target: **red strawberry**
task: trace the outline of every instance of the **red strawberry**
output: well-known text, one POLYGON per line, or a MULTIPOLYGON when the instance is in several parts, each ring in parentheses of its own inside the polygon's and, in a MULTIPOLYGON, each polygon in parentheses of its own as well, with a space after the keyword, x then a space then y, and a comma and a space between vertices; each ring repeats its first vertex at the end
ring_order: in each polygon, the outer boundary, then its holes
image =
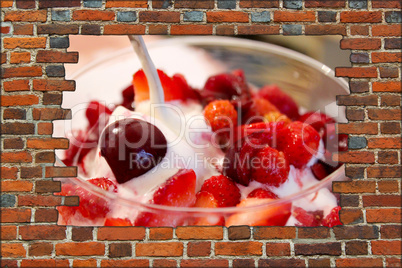
POLYGON ((282 184, 288 179, 289 169, 290 169, 289 164, 283 153, 273 148, 266 146, 257 153, 253 161, 254 164, 252 168, 252 179, 261 183, 278 187, 282 184))
POLYGON ((236 171, 236 175, 233 179, 237 182, 243 185, 247 186, 250 182, 252 169, 252 162, 254 158, 256 153, 261 149, 261 145, 262 141, 256 138, 248 138, 247 136, 247 141, 245 141, 239 151, 235 156, 235 165, 236 171))
MULTIPOLYGON (((282 128, 286 125, 286 123, 281 121, 282 122, 259 122, 251 124, 239 126, 236 131, 236 137, 235 141, 239 140, 254 133, 255 132, 261 132, 262 129, 266 132, 264 133, 270 134, 272 142, 273 141, 276 145, 276 133, 282 128)), ((256 134, 257 136, 262 134, 256 134)))
POLYGON ((331 124, 335 123, 335 120, 325 114, 317 112, 307 112, 300 117, 298 121, 300 121, 310 125, 319 133, 321 137, 325 136, 327 125, 327 124, 331 124))
POLYGON ((267 206, 260 208, 251 208, 245 212, 240 212, 230 216, 226 221, 226 225, 227 227, 235 225, 262 226, 284 226, 289 218, 291 214, 291 208, 292 204, 288 203, 279 205, 274 205, 268 204, 273 201, 272 199, 246 198, 239 203, 236 207, 244 207, 263 206, 264 204, 267 206))
POLYGON ((274 85, 267 85, 269 86, 265 86, 259 90, 258 95, 260 97, 267 99, 267 100, 278 108, 280 112, 284 114, 293 120, 298 120, 299 116, 299 110, 298 106, 294 100, 288 95, 281 90, 278 86, 274 85))
POLYGON ((272 104, 267 100, 263 98, 258 98, 258 97, 252 99, 252 104, 250 108, 248 110, 242 117, 242 122, 246 124, 254 123, 264 121, 264 116, 269 113, 272 112, 278 112, 279 110, 272 104))
POLYGON ((311 170, 313 174, 317 180, 321 180, 328 176, 329 174, 323 162, 318 162, 311 166, 311 170))
POLYGON ((329 214, 322 220, 322 225, 328 227, 332 227, 338 225, 343 225, 339 218, 339 211, 342 209, 340 208, 342 207, 338 206, 334 208, 333 208, 329 214))
POLYGON ((283 151, 290 164, 294 165, 296 168, 300 168, 306 165, 311 159, 313 155, 317 153, 320 137, 318 133, 314 128, 307 124, 297 121, 295 121, 285 126, 279 130, 277 136, 278 140, 278 144, 277 146, 278 150, 283 151))
MULTIPOLYGON (((92 220, 105 217, 110 210, 107 200, 89 192, 86 190, 76 185, 66 184, 62 188, 60 195, 67 196, 79 196, 80 201, 78 207, 70 207, 62 206, 59 210, 63 217, 66 220, 77 212, 78 212, 85 218, 92 220)), ((117 187, 110 179, 104 178, 96 178, 88 180, 88 182, 101 188, 106 191, 113 192, 117 192, 117 187)))
POLYGON ((217 176, 213 176, 206 180, 204 182, 201 188, 201 191, 212 193, 214 197, 217 201, 219 207, 227 207, 234 206, 240 202, 241 195, 239 189, 234 182, 227 177, 222 175, 217 176))
MULTIPOLYGON (((216 208, 220 206, 218 206, 218 202, 217 200, 212 193, 205 191, 201 191, 197 193, 196 197, 196 201, 194 207, 207 208, 216 208)), ((210 214, 199 216, 201 217, 196 217, 191 223, 191 225, 199 225, 203 226, 216 225, 223 226, 224 224, 224 218, 225 217, 211 213, 210 214)))
POLYGON ((229 131, 237 126, 237 113, 233 106, 229 101, 225 100, 217 100, 211 102, 206 106, 204 110, 204 114, 205 118, 210 125, 213 131, 215 132, 219 130, 223 130, 227 129, 229 131))
POLYGON ((105 221, 104 226, 133 226, 132 222, 128 219, 126 218, 124 219, 120 218, 106 218, 105 221))
POLYGON ((111 110, 104 105, 96 101, 91 101, 86 110, 86 116, 89 123, 89 128, 92 128, 98 121, 100 116, 113 114, 112 113, 112 110, 111 110))
MULTIPOLYGON (((182 169, 173 176, 168 179, 154 194, 151 203, 161 205, 177 207, 189 207, 194 205, 196 198, 195 192, 196 182, 196 173, 192 170, 182 169)), ((169 226, 174 227, 183 223, 183 216, 172 212, 167 215, 158 211, 153 212, 144 212, 140 213, 135 222, 135 226, 169 226)))
POLYGON ((262 199, 266 198, 273 199, 278 199, 279 197, 271 191, 266 189, 260 188, 256 188, 258 189, 254 189, 253 191, 248 194, 247 198, 258 198, 262 199))
POLYGON ((299 226, 308 227, 313 227, 320 226, 321 222, 323 218, 323 212, 322 210, 312 211, 307 211, 300 207, 295 207, 293 211, 293 216, 299 221, 301 225, 299 226))

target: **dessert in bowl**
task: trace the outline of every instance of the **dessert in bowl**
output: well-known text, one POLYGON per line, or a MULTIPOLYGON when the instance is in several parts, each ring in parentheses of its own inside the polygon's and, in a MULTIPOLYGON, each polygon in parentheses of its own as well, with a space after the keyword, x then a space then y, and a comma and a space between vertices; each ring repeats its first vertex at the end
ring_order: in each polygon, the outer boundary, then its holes
POLYGON ((75 225, 124 225, 147 226, 210 225, 269 225, 332 226, 339 223, 337 197, 330 190, 332 181, 345 179, 342 166, 331 160, 331 153, 346 149, 346 137, 335 134, 335 121, 344 120, 343 110, 334 105, 335 95, 348 94, 345 81, 336 78, 328 67, 306 56, 284 48, 254 41, 214 37, 187 37, 162 40, 149 45, 150 54, 157 68, 164 93, 164 103, 154 103, 150 97, 147 76, 141 69, 140 61, 132 49, 117 52, 95 62, 71 77, 77 81, 77 90, 70 96, 64 96, 63 107, 72 108, 72 119, 57 126, 54 132, 70 138, 70 149, 59 154, 61 164, 78 166, 78 177, 63 181, 61 195, 79 195, 80 207, 59 207, 59 223, 75 225))

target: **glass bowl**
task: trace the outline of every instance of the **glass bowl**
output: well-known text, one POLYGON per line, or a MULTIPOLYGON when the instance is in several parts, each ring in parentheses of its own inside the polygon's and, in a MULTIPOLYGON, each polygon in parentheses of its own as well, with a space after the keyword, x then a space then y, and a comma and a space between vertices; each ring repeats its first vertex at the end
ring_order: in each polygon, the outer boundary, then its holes
MULTIPOLYGON (((156 67, 170 75, 181 73, 192 87, 201 88, 209 76, 238 69, 243 69, 248 82, 257 88, 271 84, 277 85, 296 100, 302 109, 322 112, 334 118, 339 122, 345 122, 345 109, 336 105, 336 96, 348 94, 348 86, 344 80, 334 77, 334 72, 327 66, 307 56, 285 48, 261 42, 229 37, 209 37, 191 37, 169 38, 148 43, 148 49, 156 67)), ((120 210, 119 215, 108 214, 108 217, 131 218, 139 213, 148 213, 161 219, 155 226, 200 225, 220 225, 222 217, 232 225, 272 225, 271 222, 262 220, 248 223, 246 219, 268 214, 272 217, 279 217, 293 205, 314 209, 313 201, 317 202, 316 196, 324 196, 319 202, 326 202, 325 195, 331 195, 331 202, 321 210, 327 215, 336 203, 336 196, 330 193, 332 181, 346 180, 343 165, 327 177, 303 189, 280 199, 261 202, 245 207, 204 208, 188 207, 173 207, 143 203, 108 192, 87 182, 86 178, 60 178, 63 185, 73 185, 93 197, 95 203, 106 202, 109 207, 120 210)), ((67 79, 76 80, 76 91, 64 93, 62 107, 72 109, 72 120, 54 121, 54 136, 65 137, 75 129, 82 129, 86 126, 85 109, 90 101, 96 100, 106 105, 113 105, 121 102, 121 91, 131 84, 133 74, 142 67, 132 48, 127 48, 108 55, 89 64, 73 74, 67 74, 67 79)), ((88 219, 76 215, 66 220, 61 214, 58 224, 79 225, 104 225, 104 218, 88 219)), ((62 166, 63 151, 56 151, 56 164, 62 166)), ((295 221, 289 220, 286 225, 294 225, 295 221)))

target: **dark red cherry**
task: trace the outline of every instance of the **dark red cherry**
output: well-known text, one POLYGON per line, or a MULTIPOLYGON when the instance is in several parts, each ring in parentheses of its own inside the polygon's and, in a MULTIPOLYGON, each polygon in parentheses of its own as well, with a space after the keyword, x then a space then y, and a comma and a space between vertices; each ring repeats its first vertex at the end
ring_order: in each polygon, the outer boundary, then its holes
POLYGON ((138 119, 129 118, 127 119, 119 120, 106 127, 100 138, 100 147, 101 155, 106 159, 114 174, 118 183, 124 183, 145 173, 161 162, 167 151, 167 142, 165 137, 161 131, 155 126, 145 121, 138 119))

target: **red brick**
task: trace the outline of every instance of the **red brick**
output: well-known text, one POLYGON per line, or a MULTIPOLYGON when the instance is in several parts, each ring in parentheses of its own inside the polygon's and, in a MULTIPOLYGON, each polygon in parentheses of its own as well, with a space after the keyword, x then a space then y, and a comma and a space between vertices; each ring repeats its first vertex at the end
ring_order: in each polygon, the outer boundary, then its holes
POLYGON ((51 123, 38 123, 37 126, 37 133, 40 135, 51 135, 53 132, 53 124, 51 123))
POLYGON ((375 63, 385 63, 389 62, 392 63, 397 62, 401 62, 402 60, 402 54, 400 53, 381 52, 373 52, 372 54, 371 52, 372 58, 372 62, 375 63))
POLYGON ((228 229, 228 238, 231 240, 240 240, 249 239, 251 236, 251 231, 249 226, 230 226, 228 229))
POLYGON ((401 245, 400 241, 385 241, 380 240, 376 241, 372 241, 371 243, 372 247, 372 253, 375 255, 401 255, 402 253, 401 249, 401 245))
POLYGON ((55 167, 47 166, 45 172, 45 176, 46 178, 61 177, 72 177, 77 176, 77 172, 76 167, 55 167))
POLYGON ((2 26, 1 28, 1 32, 0 33, 3 34, 9 34, 10 33, 10 29, 12 29, 8 26, 2 26))
POLYGON ((70 25, 62 24, 45 24, 41 25, 37 25, 37 33, 40 34, 56 34, 60 35, 71 34, 78 34, 79 30, 79 26, 75 24, 68 24, 70 25))
POLYGON ((306 264, 304 259, 298 259, 290 258, 292 259, 280 258, 274 259, 268 258, 270 259, 259 259, 258 262, 258 267, 306 267, 306 264))
POLYGON ((378 11, 344 11, 340 13, 340 22, 347 23, 375 23, 382 22, 382 12, 378 11))
POLYGON ((55 245, 55 249, 56 255, 61 256, 59 255, 66 256, 101 256, 105 254, 105 246, 103 243, 97 242, 69 242, 67 243, 59 243, 55 245))
POLYGON ((384 193, 397 193, 399 190, 398 182, 396 181, 378 181, 378 188, 379 192, 384 193))
POLYGON ((1 162, 4 163, 20 163, 24 162, 27 163, 32 162, 32 157, 30 153, 25 151, 17 151, 13 152, 2 152, 1 155, 1 162))
POLYGON ((4 17, 4 21, 21 22, 46 22, 47 18, 47 11, 45 10, 37 10, 33 11, 9 11, 5 13, 4 17))
POLYGON ((382 225, 381 228, 381 238, 384 239, 392 239, 397 237, 401 237, 402 233, 402 229, 401 225, 382 225))
MULTIPOLYGON (((1 167, 1 172, 0 172, 2 180, 3 179, 15 179, 17 178, 18 168, 14 167, 1 167)), ((1 160, 3 163, 3 158, 1 160)))
POLYGON ((204 256, 209 256, 211 253, 211 242, 189 242, 187 246, 187 254, 189 257, 204 256))
POLYGON ((12 52, 10 55, 10 63, 14 64, 17 63, 29 63, 31 59, 31 54, 28 52, 12 52))
POLYGON ((112 268, 119 267, 125 268, 128 267, 149 267, 149 260, 145 259, 131 259, 125 260, 121 259, 117 260, 102 260, 101 263, 101 267, 114 267, 112 268))
POLYGON ((239 11, 209 11, 206 13, 207 17, 207 22, 247 22, 249 21, 249 17, 248 13, 239 11))
POLYGON ((120 35, 131 34, 140 35, 145 34, 145 25, 131 25, 119 24, 117 25, 105 25, 104 28, 104 34, 107 35, 120 35))
POLYGON ((336 267, 382 267, 382 259, 376 258, 340 258, 335 260, 336 264, 336 267))
POLYGON ((4 0, 0 2, 0 7, 5 8, 12 7, 13 5, 13 0, 4 0))
POLYGON ((352 209, 342 208, 342 210, 340 212, 340 220, 343 224, 347 225, 352 224, 356 224, 361 223, 364 221, 363 218, 363 214, 361 210, 359 209, 352 209))
POLYGON ((268 8, 279 7, 279 1, 277 0, 262 1, 260 0, 240 0, 239 5, 240 8, 268 8))
POLYGON ((386 262, 385 267, 401 267, 402 259, 400 258, 386 258, 386 262))
POLYGON ((36 5, 35 0, 16 0, 16 4, 17 8, 22 9, 35 9, 36 5))
POLYGON ((61 197, 59 196, 47 195, 49 196, 41 195, 19 195, 18 200, 18 206, 38 206, 53 207, 61 204, 61 197))
POLYGON ((236 28, 238 28, 238 34, 241 35, 250 35, 269 34, 267 35, 279 34, 280 30, 280 27, 278 26, 258 25, 240 25, 236 28))
POLYGON ((373 1, 372 3, 372 7, 375 8, 402 8, 402 3, 398 0, 389 0, 385 1, 373 1))
POLYGON ((89 267, 87 268, 96 267, 97 265, 97 260, 95 259, 84 259, 74 259, 73 262, 73 267, 89 267))
POLYGON ((345 152, 333 153, 333 160, 338 162, 349 163, 371 163, 371 164, 375 162, 375 159, 374 152, 362 151, 349 151, 345 152))
POLYGON ((378 206, 383 207, 399 207, 401 203, 401 196, 393 195, 366 195, 368 196, 363 196, 363 206, 366 207, 374 207, 378 206))
POLYGON ((222 259, 182 259, 180 263, 180 267, 209 267, 213 268, 218 267, 229 267, 228 264, 228 260, 222 259))
POLYGON ((113 0, 107 0, 106 3, 106 8, 121 7, 141 8, 147 8, 148 6, 148 1, 146 0, 138 0, 134 1, 130 0, 121 0, 117 1, 113 0))
POLYGON ((67 52, 67 53, 59 51, 43 50, 38 50, 36 58, 36 62, 45 63, 77 63, 78 61, 78 52, 67 52))
POLYGON ((5 64, 7 61, 7 54, 5 53, 1 53, 0 56, 0 62, 1 64, 5 64))
POLYGON ((324 259, 318 258, 320 259, 309 259, 308 262, 308 267, 315 267, 319 268, 324 267, 329 267, 331 266, 330 261, 330 259, 324 259))
POLYGON ((34 124, 32 123, 25 123, 15 122, 13 123, 6 123, 2 124, 1 132, 0 133, 4 135, 4 134, 8 134, 10 135, 14 134, 19 135, 27 135, 34 134, 35 128, 34 124))
POLYGON ((380 209, 366 209, 366 214, 367 222, 370 223, 400 223, 401 221, 401 209, 387 208, 382 208, 380 209))
POLYGON ((338 132, 344 134, 377 134, 378 132, 378 124, 376 123, 371 123, 367 122, 362 123, 358 122, 350 122, 352 123, 344 124, 339 124, 337 125, 338 129, 338 132))
POLYGON ((2 96, 1 101, 1 105, 4 106, 26 106, 36 104, 40 103, 39 102, 39 98, 35 95, 9 95, 7 96, 2 96))
POLYGON ((290 256, 290 244, 288 243, 266 243, 266 252, 267 256, 271 257, 274 256, 290 256))
POLYGON ((17 227, 15 226, 7 226, 3 225, 0 229, 1 233, 1 240, 15 240, 17 236, 17 227))
POLYGON ((246 242, 216 242, 215 245, 215 255, 236 256, 258 256, 262 255, 262 249, 263 243, 255 241, 250 241, 246 242))
POLYGON ((347 255, 367 255, 368 253, 368 247, 367 242, 363 241, 350 241, 345 243, 345 251, 347 255))
POLYGON ((377 106, 378 104, 378 96, 374 95, 368 95, 364 96, 356 95, 352 96, 348 95, 339 95, 341 96, 337 96, 337 104, 343 106, 377 106))
POLYGON ((65 7, 63 8, 70 7, 79 7, 80 5, 80 1, 78 0, 39 0, 39 8, 44 8, 61 7, 65 7))
POLYGON ((29 178, 42 177, 42 167, 40 166, 36 166, 32 167, 21 167, 20 177, 23 178, 29 178))
POLYGON ((16 35, 33 35, 33 24, 24 24, 18 25, 20 24, 14 24, 13 27, 13 34, 16 35))
POLYGON ((363 121, 365 118, 365 113, 364 109, 354 109, 350 107, 347 107, 346 112, 346 118, 350 121, 363 121))
POLYGON ((1 191, 4 192, 29 192, 33 189, 33 185, 32 182, 26 181, 7 181, 3 180, 2 182, 1 180, 1 191))
POLYGON ((326 7, 331 7, 336 8, 345 7, 345 0, 308 0, 310 1, 305 1, 305 7, 307 8, 326 7))
POLYGON ((274 16, 273 21, 278 22, 314 22, 316 18, 315 17, 315 12, 311 11, 274 11, 274 16))
POLYGON ((353 239, 377 239, 379 235, 378 227, 376 226, 368 226, 362 225, 364 226, 337 226, 333 227, 333 232, 334 230, 335 238, 338 240, 353 239))
POLYGON ((126 241, 135 240, 143 240, 145 237, 145 228, 141 227, 127 227, 123 228, 115 227, 103 227, 98 229, 98 240, 128 240, 126 241))
POLYGON ((24 140, 21 139, 21 137, 18 138, 4 139, 3 144, 3 149, 23 149, 25 147, 25 143, 24 140))
POLYGON ((363 181, 357 180, 359 181, 342 181, 344 182, 339 181, 333 182, 333 191, 339 193, 375 193, 376 189, 376 183, 373 181, 363 181))
POLYGON ((71 80, 58 80, 40 79, 36 79, 38 80, 33 80, 33 89, 39 91, 74 91, 75 89, 75 81, 71 80))
POLYGON ((369 35, 369 28, 368 26, 356 25, 351 25, 350 27, 350 31, 351 35, 365 35, 363 36, 369 35))
POLYGON ((304 255, 308 256, 315 255, 329 255, 338 256, 340 255, 342 251, 340 242, 329 242, 327 243, 315 243, 299 244, 295 244, 294 246, 295 254, 298 255, 304 255))
POLYGON ((21 266, 19 267, 25 267, 29 268, 38 267, 69 267, 69 261, 64 259, 23 259, 21 262, 21 266))
POLYGON ((91 10, 76 10, 74 11, 73 12, 72 19, 76 21, 110 21, 115 19, 115 13, 112 11, 91 10))
POLYGON ((168 240, 173 238, 173 228, 167 227, 161 227, 159 228, 150 228, 149 231, 149 239, 156 240, 168 240))
POLYGON ((343 39, 340 41, 340 45, 341 49, 347 49, 366 50, 371 50, 380 49, 381 47, 381 39, 377 38, 351 38, 347 39, 343 39))
POLYGON ((68 147, 68 139, 64 138, 29 138, 31 139, 27 139, 27 148, 36 149, 67 149, 68 147))
POLYGON ((221 227, 192 227, 188 226, 190 227, 177 227, 176 230, 176 235, 178 239, 183 239, 188 240, 197 239, 201 240, 208 239, 212 239, 216 240, 223 239, 223 228, 221 227))
POLYGON ((254 236, 253 234, 254 239, 262 240, 269 239, 292 239, 296 238, 296 229, 293 227, 255 227, 254 230, 254 236))
POLYGON ((361 78, 376 78, 377 76, 377 69, 374 67, 337 67, 336 66, 335 71, 337 77, 342 77, 361 78))
POLYGON ((26 91, 30 90, 29 81, 30 80, 15 80, 11 81, 4 81, 3 84, 3 89, 8 92, 15 91, 26 91))
POLYGON ((148 25, 148 28, 149 34, 154 35, 164 35, 168 34, 168 29, 167 25, 153 24, 152 25, 148 25))
POLYGON ((397 178, 401 176, 401 167, 399 166, 369 166, 367 169, 367 177, 370 178, 379 178, 377 177, 386 178, 397 178))
POLYGON ((401 139, 399 138, 371 138, 369 139, 368 140, 368 148, 388 149, 398 149, 402 148, 401 143, 401 139))
POLYGON ((72 240, 75 241, 82 241, 93 240, 93 227, 73 227, 72 230, 72 240))
MULTIPOLYGON (((31 214, 31 209, 27 209, 7 208, 1 208, 1 222, 4 223, 25 223, 30 222, 31 214)), ((21 230, 22 226, 21 225, 19 233, 21 236, 21 230)))
POLYGON ((346 27, 343 25, 330 25, 326 24, 324 25, 306 25, 305 28, 305 34, 308 35, 346 35, 346 27))
POLYGON ((302 227, 298 229, 298 238, 303 239, 312 238, 312 239, 316 238, 315 239, 321 238, 322 239, 331 237, 330 236, 329 228, 323 227, 306 227, 304 228, 302 227))
POLYGON ((19 226, 19 233, 21 237, 22 240, 61 240, 66 238, 66 227, 53 225, 27 225, 23 226, 19 226))
POLYGON ((377 160, 379 164, 398 164, 398 152, 394 151, 379 151, 378 154, 378 158, 377 160))
POLYGON ((42 67, 40 66, 29 66, 25 67, 21 67, 3 68, 2 71, 2 78, 21 77, 31 77, 42 76, 42 67))
POLYGON ((183 244, 179 242, 175 242, 153 243, 148 242, 146 243, 137 243, 135 249, 136 253, 135 253, 137 257, 146 256, 159 256, 163 257, 176 256, 182 256, 183 254, 183 244))
POLYGON ((1 246, 1 252, 2 258, 12 258, 25 257, 26 255, 26 251, 22 243, 2 243, 1 246))
POLYGON ((183 24, 179 25, 171 25, 170 34, 173 35, 183 35, 187 34, 196 35, 211 35, 213 30, 213 26, 211 25, 198 25, 183 24))
POLYGON ((29 245, 28 254, 30 256, 49 256, 52 254, 53 248, 53 244, 45 242, 37 242, 29 245))
POLYGON ((34 108, 32 111, 33 119, 36 120, 54 120, 67 119, 71 119, 71 112, 69 109, 51 108, 34 108))
POLYGON ((393 25, 372 25, 372 35, 375 36, 401 36, 401 33, 402 29, 401 25, 395 24, 393 25))
POLYGON ((62 103, 62 94, 59 93, 61 92, 54 92, 52 93, 43 93, 43 98, 42 96, 43 104, 46 105, 58 105, 62 103))
POLYGON ((234 35, 234 26, 232 25, 216 25, 216 34, 219 35, 234 35))
POLYGON ((381 97, 381 105, 384 106, 400 106, 401 100, 401 95, 389 94, 382 94, 381 97))
POLYGON ((372 84, 372 88, 373 92, 401 92, 401 82, 399 81, 389 81, 385 82, 373 82, 372 84))
POLYGON ((154 259, 153 262, 153 267, 170 267, 174 268, 177 267, 177 261, 175 260, 169 259, 163 258, 165 259, 154 259))
POLYGON ((175 11, 142 11, 140 12, 139 13, 139 21, 142 22, 156 22, 175 23, 180 22, 180 13, 175 11))

